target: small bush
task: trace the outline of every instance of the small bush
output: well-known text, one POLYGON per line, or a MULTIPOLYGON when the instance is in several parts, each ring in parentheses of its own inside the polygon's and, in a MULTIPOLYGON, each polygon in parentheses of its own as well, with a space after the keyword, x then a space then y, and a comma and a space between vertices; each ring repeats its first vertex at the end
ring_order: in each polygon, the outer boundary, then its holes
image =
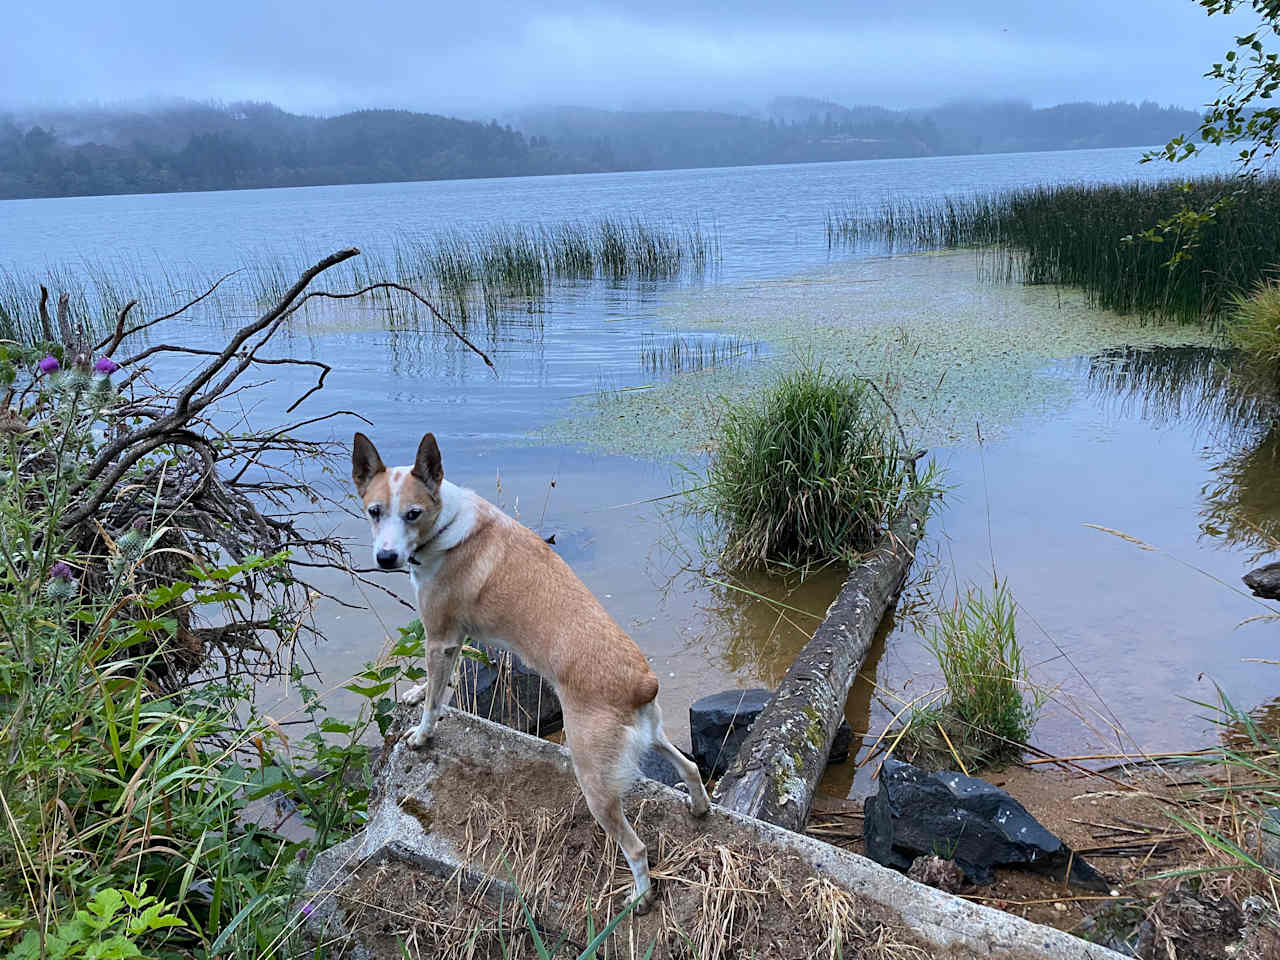
POLYGON ((970 588, 963 599, 938 612, 938 622, 927 641, 943 675, 946 692, 942 706, 916 712, 902 741, 905 751, 914 761, 939 766, 953 766, 956 758, 969 770, 1017 757, 1031 732, 1040 703, 1036 695, 1027 696, 1030 686, 1015 625, 1016 606, 1006 584, 996 581, 990 594, 979 588, 970 588))
POLYGON ((825 373, 820 367, 808 367, 782 377, 760 403, 730 408, 725 418, 719 446, 712 460, 699 506, 723 529, 722 563, 730 567, 807 566, 850 560, 877 544, 906 492, 915 486, 914 474, 902 442, 885 421, 887 408, 858 381, 825 373))
POLYGON ((1231 299, 1232 307, 1226 330, 1227 335, 1232 344, 1256 359, 1270 365, 1280 363, 1280 285, 1271 278, 1260 283, 1248 295, 1237 295, 1231 299))

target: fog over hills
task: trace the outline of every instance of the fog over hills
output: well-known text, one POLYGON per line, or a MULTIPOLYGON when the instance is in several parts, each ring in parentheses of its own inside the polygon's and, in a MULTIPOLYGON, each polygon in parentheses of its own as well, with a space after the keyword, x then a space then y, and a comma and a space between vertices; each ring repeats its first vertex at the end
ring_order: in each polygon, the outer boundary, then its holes
POLYGON ((487 123, 403 110, 363 110, 326 117, 293 114, 269 103, 214 104, 179 101, 147 107, 92 106, 17 110, 0 116, 0 198, 156 192, 825 161, 936 155, 1153 145, 1196 127, 1200 116, 1194 111, 1145 103, 1072 103, 1037 109, 1024 102, 958 102, 927 109, 896 110, 788 96, 748 114, 705 110, 615 111, 574 106, 524 109, 487 123))

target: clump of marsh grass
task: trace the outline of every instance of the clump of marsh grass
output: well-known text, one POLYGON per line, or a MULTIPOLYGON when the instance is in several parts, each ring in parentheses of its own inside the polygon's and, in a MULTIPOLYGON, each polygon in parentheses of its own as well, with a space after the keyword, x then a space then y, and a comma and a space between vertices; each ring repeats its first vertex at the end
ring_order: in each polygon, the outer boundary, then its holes
POLYGON ((780 378, 759 401, 730 406, 724 417, 719 440, 694 509, 712 519, 723 535, 719 561, 728 568, 790 567, 803 568, 850 561, 879 542, 904 497, 920 488, 904 438, 889 423, 890 410, 860 380, 826 373, 820 366, 805 366, 780 378))
POLYGON ((1273 276, 1260 281, 1248 294, 1236 294, 1231 297, 1231 307, 1225 331, 1232 344, 1253 358, 1270 366, 1280 365, 1280 284, 1273 276))
POLYGON ((1030 684, 1016 628, 1016 605, 1006 583, 996 580, 989 591, 972 586, 949 607, 942 608, 927 643, 941 670, 945 691, 940 701, 914 711, 900 739, 899 752, 914 762, 934 767, 960 766, 964 772, 1018 758, 1032 729, 1042 700, 1030 684))

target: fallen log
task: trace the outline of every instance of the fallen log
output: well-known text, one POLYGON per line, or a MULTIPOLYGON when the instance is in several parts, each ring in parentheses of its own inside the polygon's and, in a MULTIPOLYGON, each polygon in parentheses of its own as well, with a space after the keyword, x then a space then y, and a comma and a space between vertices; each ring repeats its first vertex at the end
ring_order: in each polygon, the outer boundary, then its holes
POLYGON ((714 800, 725 808, 796 831, 804 828, 816 785, 823 772, 853 679, 863 665, 881 620, 897 598, 912 563, 928 515, 930 495, 923 491, 908 501, 890 528, 883 544, 856 564, 818 629, 791 666, 770 703, 756 719, 735 760, 716 788, 714 800))

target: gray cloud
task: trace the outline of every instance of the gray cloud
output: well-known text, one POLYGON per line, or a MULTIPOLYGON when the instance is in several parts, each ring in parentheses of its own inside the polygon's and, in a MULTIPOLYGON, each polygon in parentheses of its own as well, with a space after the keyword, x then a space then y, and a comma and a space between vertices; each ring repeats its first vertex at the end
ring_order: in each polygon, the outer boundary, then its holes
POLYGON ((1200 75, 1251 22, 1206 17, 1194 0, 997 0, 828 3, 806 0, 785 5, 752 0, 730 4, 696 0, 583 4, 556 0, 536 6, 497 0, 424 4, 401 0, 359 4, 329 0, 229 0, 220 4, 175 3, 171 0, 126 0, 123 10, 84 0, 22 4, 5 15, 10 28, 0 40, 0 98, 7 106, 167 97, 271 100, 291 110, 324 113, 364 106, 392 106, 481 117, 540 102, 611 107, 713 106, 731 102, 760 104, 775 95, 794 94, 897 107, 930 105, 956 98, 1027 99, 1039 106, 1071 100, 1149 99, 1193 107, 1212 98, 1214 87, 1200 75))

